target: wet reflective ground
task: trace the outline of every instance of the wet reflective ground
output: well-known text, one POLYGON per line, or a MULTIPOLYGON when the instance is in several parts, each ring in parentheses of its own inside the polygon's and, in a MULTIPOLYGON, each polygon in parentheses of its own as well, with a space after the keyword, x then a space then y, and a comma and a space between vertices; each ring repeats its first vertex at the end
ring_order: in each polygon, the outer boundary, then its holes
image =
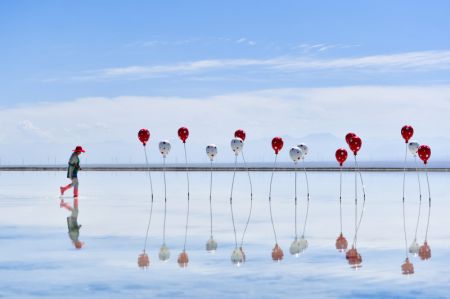
MULTIPOLYGON (((85 243, 83 249, 76 250, 68 234, 67 219, 72 212, 60 207, 59 186, 66 183, 65 172, 1 172, 0 180, 0 298, 122 298, 183 297, 210 298, 214 296, 240 298, 308 297, 413 298, 448 298, 450 293, 450 216, 449 186, 450 177, 449 173, 431 173, 432 208, 429 241, 432 251, 431 260, 423 261, 416 257, 411 258, 415 268, 415 275, 403 276, 400 268, 405 258, 404 247, 401 196, 402 173, 364 173, 367 196, 366 210, 359 234, 358 249, 362 256, 362 267, 356 271, 350 268, 343 254, 335 250, 335 240, 339 234, 339 173, 310 173, 311 207, 305 236, 310 246, 297 258, 289 255, 289 248, 294 236, 293 173, 275 173, 272 200, 275 224, 280 245, 284 252, 283 262, 275 263, 271 258, 274 239, 269 216, 268 197, 270 173, 252 173, 254 188, 254 210, 244 246, 247 262, 238 268, 231 264, 230 257, 235 245, 230 213, 229 196, 232 172, 213 173, 213 227, 219 250, 214 254, 205 252, 205 244, 209 237, 209 173, 191 173, 191 214, 187 250, 190 261, 187 268, 180 268, 175 260, 183 247, 186 204, 185 173, 167 173, 168 190, 167 243, 172 253, 169 262, 158 261, 158 252, 162 242, 163 204, 162 173, 153 173, 155 202, 147 252, 150 258, 150 267, 146 270, 137 268, 137 257, 142 251, 149 207, 149 189, 147 177, 142 172, 80 172, 80 190, 78 224, 82 225, 79 231, 79 239, 85 243)), ((245 173, 237 173, 235 190, 234 205, 238 236, 242 234, 249 207, 248 180, 245 173)), ((343 177, 343 232, 351 244, 354 225, 353 173, 345 173, 343 177)), ((418 205, 418 190, 414 174, 407 174, 407 216, 408 244, 413 240, 418 205)), ((299 172, 299 230, 303 228, 305 201, 304 177, 299 172)), ((422 217, 419 228, 419 243, 423 242, 427 208, 427 194, 424 188, 422 217)), ((73 206, 72 197, 66 196, 63 201, 73 206)))

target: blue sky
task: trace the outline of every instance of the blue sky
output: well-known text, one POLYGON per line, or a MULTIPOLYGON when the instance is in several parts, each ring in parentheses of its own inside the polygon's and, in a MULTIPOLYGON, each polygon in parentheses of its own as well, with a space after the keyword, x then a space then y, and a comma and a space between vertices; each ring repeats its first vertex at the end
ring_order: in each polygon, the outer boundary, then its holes
MULTIPOLYGON (((373 130, 376 119, 374 115, 366 116, 370 124, 354 124, 328 130, 313 122, 325 116, 320 111, 330 111, 328 104, 319 103, 325 94, 338 95, 343 107, 347 106, 346 99, 353 101, 358 98, 362 108, 353 107, 350 115, 370 111, 377 101, 373 96, 387 92, 386 99, 398 107, 406 98, 415 97, 410 113, 398 120, 386 119, 390 126, 382 129, 397 131, 404 122, 421 125, 434 138, 445 136, 445 131, 431 127, 422 116, 424 101, 430 101, 428 114, 447 112, 450 100, 447 95, 450 73, 449 3, 445 1, 344 1, 228 1, 221 3, 206 1, 76 1, 17 1, 0 3, 0 65, 0 115, 18 115, 7 123, 2 123, 4 130, 0 135, 0 143, 6 144, 23 129, 34 134, 35 141, 43 142, 42 134, 55 137, 64 134, 54 128, 73 130, 77 123, 91 127, 99 124, 118 126, 100 112, 109 108, 98 106, 97 117, 68 121, 67 125, 49 120, 48 110, 81 102, 74 110, 91 105, 88 99, 105 99, 105 106, 119 103, 118 98, 139 96, 153 110, 160 111, 161 107, 152 102, 161 97, 165 103, 174 103, 173 109, 183 108, 193 127, 200 125, 195 120, 195 111, 176 102, 174 98, 209 104, 212 98, 237 98, 244 108, 248 92, 266 98, 284 99, 281 105, 298 102, 298 113, 309 113, 311 129, 301 132, 299 138, 311 134, 328 133, 339 137, 347 131, 361 129, 369 137, 377 137, 373 130), (314 108, 304 112, 301 102, 311 92, 315 94, 314 108), (422 92, 423 98, 417 97, 417 88, 422 92)), ((123 137, 100 139, 103 134, 91 138, 70 138, 64 142, 89 143, 96 141, 119 143, 123 137)), ((235 111, 229 111, 228 119, 251 131, 258 125, 233 118, 235 111)), ((142 118, 140 124, 135 117, 136 123, 127 124, 134 133, 136 127, 157 125, 142 118)), ((132 118, 135 112, 121 109, 123 118, 132 118)), ((183 124, 183 119, 175 118, 174 130, 183 124)), ((293 135, 288 129, 285 133, 281 127, 277 134, 293 135)), ((391 115, 399 115, 405 110, 400 108, 391 115)))
POLYGON ((377 1, 372 3, 355 1, 277 1, 230 1, 220 4, 209 1, 128 1, 18 1, 2 3, 0 13, 0 33, 3 46, 0 50, 2 105, 10 105, 24 102, 59 101, 88 96, 147 95, 204 95, 272 87, 329 86, 356 84, 410 84, 448 81, 448 69, 441 71, 416 72, 406 79, 404 74, 368 74, 364 77, 347 75, 338 70, 326 71, 298 71, 288 74, 272 73, 244 68, 218 68, 205 72, 198 72, 184 76, 180 74, 163 74, 159 77, 128 80, 74 80, 86 72, 112 68, 123 68, 131 66, 164 66, 203 60, 238 59, 271 59, 283 57, 301 57, 321 59, 360 57, 422 51, 437 51, 448 50, 450 46, 448 13, 450 5, 447 1, 377 1))

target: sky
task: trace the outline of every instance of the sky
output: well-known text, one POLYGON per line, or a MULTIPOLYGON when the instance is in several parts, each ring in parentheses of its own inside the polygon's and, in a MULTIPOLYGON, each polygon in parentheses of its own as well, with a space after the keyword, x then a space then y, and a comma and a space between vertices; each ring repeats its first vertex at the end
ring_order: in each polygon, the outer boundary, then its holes
MULTIPOLYGON (((247 131, 246 154, 250 161, 270 161, 274 158, 269 141, 275 136, 284 137, 286 148, 304 141, 311 144, 311 161, 332 161, 336 147, 345 146, 344 135, 352 130, 363 138, 362 160, 400 160, 403 156, 403 144, 399 132, 403 124, 412 124, 416 130, 415 139, 432 147, 432 159, 448 162, 450 95, 450 21, 448 14, 450 2, 435 1, 244 1, 228 1, 221 3, 206 1, 17 1, 0 3, 0 164, 65 163, 71 149, 80 143, 89 151, 85 157, 90 163, 142 163, 142 150, 137 142, 136 132, 146 126, 152 134, 149 146, 151 162, 161 162, 156 143, 166 138, 173 143, 173 153, 168 158, 170 162, 180 162, 183 157, 181 143, 175 134, 180 126, 187 126, 191 131, 188 148, 192 162, 208 162, 204 149, 208 143, 219 145, 218 162, 230 162, 234 157, 228 145, 235 129, 242 128, 247 131)), ((279 160, 288 161, 286 150, 279 160)))

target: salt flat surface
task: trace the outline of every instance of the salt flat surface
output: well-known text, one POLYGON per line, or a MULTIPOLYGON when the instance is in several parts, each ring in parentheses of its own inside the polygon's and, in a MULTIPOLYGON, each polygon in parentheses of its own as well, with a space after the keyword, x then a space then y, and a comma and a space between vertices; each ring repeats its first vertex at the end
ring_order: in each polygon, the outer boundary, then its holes
MULTIPOLYGON (((366 210, 359 237, 359 250, 363 258, 363 267, 357 271, 349 267, 342 253, 336 251, 334 244, 339 232, 339 173, 310 173, 311 208, 306 234, 310 247, 297 258, 289 255, 289 247, 294 235, 293 172, 275 173, 272 198, 274 216, 279 242, 285 253, 285 259, 279 263, 272 262, 271 255, 274 239, 269 216, 268 197, 270 173, 251 173, 254 187, 254 210, 244 246, 248 261, 239 268, 232 265, 229 259, 234 246, 229 203, 229 196, 232 172, 214 173, 213 190, 214 236, 220 246, 215 254, 205 252, 205 244, 209 236, 209 172, 191 173, 191 215, 187 249, 190 259, 189 267, 183 269, 178 266, 176 259, 183 246, 186 205, 186 188, 185 173, 167 173, 168 193, 167 240, 172 256, 168 262, 158 261, 158 253, 162 240, 163 206, 163 187, 162 172, 152 172, 155 194, 155 203, 148 248, 151 264, 150 269, 144 270, 137 268, 137 256, 142 250, 149 206, 149 187, 145 172, 80 172, 79 222, 82 226, 79 238, 86 243, 82 250, 75 250, 68 237, 66 219, 69 213, 59 207, 59 186, 66 183, 65 172, 1 172, 0 180, 0 298, 207 298, 256 298, 293 297, 342 298, 346 297, 375 298, 450 298, 450 263, 448 257, 450 249, 450 206, 448 189, 450 178, 449 173, 430 173, 433 206, 429 237, 433 257, 428 261, 412 258, 416 273, 412 276, 403 276, 399 270, 404 258, 401 193, 402 173, 364 173, 367 195, 366 210)), ((242 234, 249 207, 249 191, 247 173, 237 173, 234 201, 238 234, 242 234)), ((351 242, 353 227, 353 173, 344 173, 343 205, 344 219, 344 233, 351 242)), ((407 174, 407 214, 408 244, 412 241, 418 204, 418 191, 414 174, 407 174)), ((303 174, 299 172, 299 227, 302 228, 305 204, 305 187, 303 174)), ((423 243, 427 206, 426 180, 422 175, 423 199, 423 215, 419 230, 419 241, 423 243)))

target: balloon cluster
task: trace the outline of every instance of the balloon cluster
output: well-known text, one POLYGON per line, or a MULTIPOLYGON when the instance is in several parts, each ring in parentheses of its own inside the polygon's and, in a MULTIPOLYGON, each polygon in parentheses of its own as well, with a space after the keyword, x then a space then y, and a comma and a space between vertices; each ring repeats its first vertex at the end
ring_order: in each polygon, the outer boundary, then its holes
POLYGON ((412 126, 406 125, 401 128, 401 135, 405 141, 405 153, 403 179, 403 194, 402 198, 403 214, 403 223, 405 246, 405 261, 401 267, 402 273, 406 275, 414 274, 414 265, 410 262, 409 254, 416 256, 418 255, 423 260, 431 259, 431 250, 428 244, 427 239, 430 218, 431 202, 430 187, 428 178, 428 174, 426 166, 431 155, 431 148, 427 145, 421 145, 416 141, 410 141, 414 134, 414 130, 412 126), (405 193, 406 172, 407 164, 407 152, 409 152, 413 155, 415 164, 415 172, 416 172, 419 190, 419 203, 414 240, 408 248, 407 237, 405 207, 406 200, 405 193), (425 240, 422 246, 419 246, 417 239, 417 235, 421 212, 421 207, 422 197, 420 175, 419 175, 416 156, 417 156, 424 162, 428 189, 429 201, 427 224, 425 236, 425 240))
MULTIPOLYGON (((430 186, 428 176, 427 165, 431 155, 431 148, 427 145, 420 145, 417 141, 411 140, 414 134, 414 130, 412 126, 407 125, 401 128, 401 134, 406 144, 403 186, 403 214, 405 237, 406 258, 401 268, 403 274, 414 274, 414 266, 410 260, 409 253, 426 260, 431 258, 431 251, 428 241, 428 234, 430 218, 431 204, 430 186), (419 207, 414 240, 408 248, 407 244, 405 210, 405 182, 408 150, 413 155, 415 162, 417 156, 424 163, 426 179, 428 188, 428 213, 426 229, 423 245, 419 246, 417 242, 417 234, 421 210, 421 201, 422 197, 419 172, 416 161, 416 173, 418 178, 419 194, 419 207)), ((252 212, 253 196, 252 182, 249 170, 244 157, 244 144, 246 137, 246 131, 239 129, 234 132, 234 136, 231 140, 230 145, 235 157, 233 177, 231 186, 230 205, 235 241, 235 247, 231 255, 231 262, 239 266, 245 262, 246 256, 243 247, 244 239, 250 220, 252 212), (237 160, 240 154, 247 170, 250 188, 250 209, 240 243, 238 243, 237 232, 233 208, 233 190, 236 176, 237 160)), ((344 137, 349 149, 354 154, 355 194, 355 221, 353 241, 350 249, 348 250, 348 242, 343 233, 342 202, 342 169, 348 158, 348 151, 344 148, 338 148, 335 153, 335 157, 340 167, 339 207, 340 211, 340 232, 335 243, 336 249, 341 252, 346 252, 346 258, 352 267, 359 268, 363 260, 357 249, 358 234, 363 217, 366 199, 364 182, 357 160, 357 156, 362 146, 362 139, 354 133, 350 132, 344 137), (358 211, 358 176, 361 185, 363 200, 362 207, 358 211)), ((306 180, 307 200, 305 220, 302 234, 298 234, 297 223, 297 208, 298 204, 297 191, 297 164, 308 156, 309 149, 306 144, 302 143, 289 149, 289 157, 294 163, 294 174, 295 178, 294 193, 294 239, 290 246, 289 250, 292 255, 297 256, 308 247, 308 242, 304 237, 308 217, 309 205, 310 200, 308 178, 305 165, 303 166, 306 180)), ((281 137, 274 137, 271 142, 275 157, 269 185, 269 206, 271 222, 273 230, 275 242, 271 255, 274 261, 281 261, 284 256, 283 250, 279 244, 272 211, 272 185, 275 171, 277 167, 277 158, 285 143, 281 137)), ((143 251, 138 257, 138 267, 147 268, 150 264, 150 259, 146 251, 151 221, 153 206, 153 189, 151 175, 147 155, 146 146, 150 139, 150 132, 145 128, 138 131, 138 139, 143 144, 151 192, 151 203, 143 251)), ((170 152, 171 146, 170 141, 164 140, 157 145, 163 158, 164 204, 163 240, 159 253, 159 259, 166 262, 170 257, 170 251, 166 243, 167 194, 166 171, 166 159, 170 152)), ((185 156, 187 187, 187 208, 184 243, 183 249, 177 260, 180 267, 186 267, 189 262, 189 257, 186 251, 189 219, 189 204, 190 198, 188 162, 186 148, 186 142, 189 136, 189 131, 185 126, 178 129, 178 136, 183 144, 185 156)), ((206 251, 211 252, 216 251, 218 246, 213 236, 213 204, 212 197, 213 175, 213 162, 218 152, 217 146, 209 143, 206 147, 206 153, 211 165, 209 203, 210 201, 210 236, 206 243, 206 251)))

